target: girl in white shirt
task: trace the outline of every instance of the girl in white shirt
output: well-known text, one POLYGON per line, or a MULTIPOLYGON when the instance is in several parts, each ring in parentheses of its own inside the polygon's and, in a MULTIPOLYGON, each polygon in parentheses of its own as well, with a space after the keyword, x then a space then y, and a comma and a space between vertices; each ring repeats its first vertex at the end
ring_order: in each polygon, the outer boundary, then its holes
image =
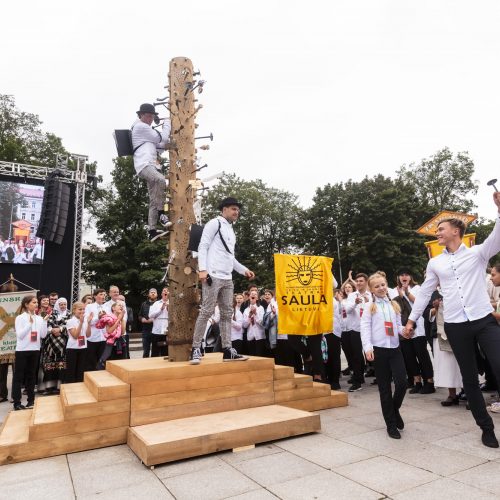
POLYGON ((367 361, 374 361, 375 374, 379 391, 382 410, 388 433, 391 438, 400 439, 401 435, 399 431, 405 427, 399 412, 406 392, 406 371, 403 357, 399 345, 399 336, 402 332, 400 309, 398 304, 388 299, 388 287, 385 273, 377 272, 369 277, 368 286, 373 295, 373 301, 370 305, 366 314, 361 317, 361 339, 367 361), (391 379, 395 386, 394 395, 392 392, 391 379))
POLYGON ((243 314, 240 309, 243 298, 242 294, 238 294, 234 296, 233 303, 233 313, 231 319, 231 337, 232 347, 239 353, 243 353, 243 314))
POLYGON ((243 314, 243 328, 247 328, 247 341, 248 351, 250 355, 259 356, 265 356, 265 330, 263 326, 264 308, 258 304, 258 293, 255 291, 250 292, 249 305, 245 310, 243 314))
POLYGON ((35 312, 38 306, 38 299, 33 295, 28 295, 23 298, 15 321, 16 339, 16 346, 15 361, 12 388, 12 395, 14 402, 14 410, 23 410, 29 408, 33 408, 34 404, 35 395, 34 391, 40 351, 40 342, 47 334, 47 326, 46 317, 37 316, 35 312), (25 382, 28 399, 26 406, 21 404, 21 390, 23 382, 25 382))
POLYGON ((72 307, 72 312, 73 316, 67 322, 66 327, 68 334, 68 339, 66 349, 66 368, 64 382, 66 383, 83 382, 84 376, 84 369, 86 361, 87 343, 87 338, 91 333, 90 329, 84 324, 84 316, 85 306, 83 302, 75 302, 72 307))

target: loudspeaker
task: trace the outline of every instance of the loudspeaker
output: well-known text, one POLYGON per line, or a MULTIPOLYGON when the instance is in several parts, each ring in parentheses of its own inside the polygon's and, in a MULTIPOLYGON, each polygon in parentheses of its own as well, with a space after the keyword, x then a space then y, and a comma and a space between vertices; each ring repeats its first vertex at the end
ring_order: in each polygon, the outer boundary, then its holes
POLYGON ((68 217, 70 194, 70 186, 58 180, 55 174, 51 174, 46 180, 40 220, 36 236, 45 240, 60 244, 62 243, 64 236, 68 217))

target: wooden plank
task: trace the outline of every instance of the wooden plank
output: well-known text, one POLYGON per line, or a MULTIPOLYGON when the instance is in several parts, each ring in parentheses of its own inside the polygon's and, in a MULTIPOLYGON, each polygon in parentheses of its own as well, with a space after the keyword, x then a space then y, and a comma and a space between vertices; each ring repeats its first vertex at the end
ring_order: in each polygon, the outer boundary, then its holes
POLYGON ((199 365, 190 365, 189 362, 171 362, 163 360, 163 358, 144 358, 121 360, 116 360, 107 362, 107 370, 125 382, 131 384, 139 382, 149 382, 160 380, 190 378, 244 372, 264 369, 272 369, 274 366, 274 360, 270 358, 250 357, 247 361, 233 362, 222 362, 219 358, 205 357, 199 365))
POLYGON ((289 379, 293 378, 294 375, 294 371, 293 367, 286 366, 280 365, 275 365, 274 368, 274 379, 276 380, 289 379))
POLYGON ((330 395, 331 389, 329 385, 325 384, 317 383, 313 383, 313 387, 302 387, 290 390, 286 390, 275 392, 275 402, 278 403, 303 399, 308 399, 318 397, 326 396, 330 395))
POLYGON ((218 387, 211 387, 203 389, 185 391, 162 394, 155 394, 147 396, 131 397, 131 411, 139 411, 153 408, 166 407, 191 403, 202 402, 233 397, 245 396, 254 394, 273 393, 273 381, 268 382, 258 382, 241 385, 237 385, 218 387))
POLYGON ((303 388, 307 387, 312 388, 313 384, 312 377, 306 375, 302 376, 303 378, 298 378, 296 373, 294 378, 288 379, 274 380, 274 390, 279 391, 290 390, 298 388, 303 388))
POLYGON ((348 404, 348 398, 347 393, 339 391, 331 391, 331 396, 326 396, 283 402, 280 405, 307 411, 318 411, 324 409, 347 406, 348 404))
POLYGON ((78 404, 96 403, 97 399, 93 396, 85 384, 86 383, 80 382, 82 383, 65 384, 61 385, 61 389, 60 394, 63 407, 78 404))
POLYGON ((130 385, 124 382, 106 370, 98 370, 100 371, 85 372, 84 377, 84 382, 87 388, 97 401, 101 401, 108 400, 126 398, 130 396, 130 385))
POLYGON ((206 415, 214 413, 270 405, 274 405, 274 393, 267 393, 221 399, 216 400, 164 407, 150 409, 138 411, 131 411, 130 422, 130 426, 135 426, 201 415, 206 415))
POLYGON ((7 415, 0 434, 0 448, 19 444, 28 443, 29 437, 29 424, 32 418, 33 410, 29 410, 17 411, 11 410, 7 415))
POLYGON ((139 382, 131 385, 131 396, 134 397, 157 394, 161 394, 184 391, 188 391, 196 389, 202 389, 232 385, 239 385, 260 382, 273 381, 273 369, 264 369, 262 370, 255 370, 244 372, 205 376, 190 378, 162 380, 149 382, 139 382))
POLYGON ((320 430, 320 416, 275 405, 270 406, 218 413, 210 415, 200 416, 130 428, 128 436, 128 444, 144 463, 148 466, 206 454, 228 449, 237 448, 267 441, 313 432, 320 430))
POLYGON ((297 383, 299 385, 303 384, 308 385, 308 382, 312 382, 313 381, 312 376, 304 374, 302 374, 294 373, 294 379, 297 383))
MULTIPOLYGON (((31 442, 26 442, 14 444, 0 445, 0 465, 8 464, 82 451, 127 443, 127 438, 128 426, 124 426, 111 429, 59 437, 31 442)), ((27 413, 27 410, 22 412, 12 412, 17 414, 22 413, 27 413)), ((26 425, 26 433, 28 433, 28 425, 26 425)))

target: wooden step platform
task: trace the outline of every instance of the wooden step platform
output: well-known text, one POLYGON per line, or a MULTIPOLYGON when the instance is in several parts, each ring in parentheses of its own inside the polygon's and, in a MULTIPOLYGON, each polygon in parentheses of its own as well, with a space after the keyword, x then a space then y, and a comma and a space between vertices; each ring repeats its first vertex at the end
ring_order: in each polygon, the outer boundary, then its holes
POLYGON ((236 410, 145 425, 130 428, 128 435, 128 445, 144 463, 149 466, 212 453, 219 451, 288 437, 320 430, 320 419, 318 415, 277 405, 270 405, 257 408, 236 410))

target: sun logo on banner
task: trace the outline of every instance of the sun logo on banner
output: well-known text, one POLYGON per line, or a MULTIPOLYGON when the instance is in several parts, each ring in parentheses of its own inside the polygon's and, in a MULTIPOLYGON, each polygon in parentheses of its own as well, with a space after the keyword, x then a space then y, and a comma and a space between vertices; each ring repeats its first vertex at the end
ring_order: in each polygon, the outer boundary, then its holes
POLYGON ((315 280, 321 282, 323 281, 323 272, 320 265, 315 258, 303 256, 302 263, 300 257, 293 259, 292 263, 287 266, 293 270, 286 272, 286 282, 289 283, 296 281, 303 286, 308 286, 315 280))

